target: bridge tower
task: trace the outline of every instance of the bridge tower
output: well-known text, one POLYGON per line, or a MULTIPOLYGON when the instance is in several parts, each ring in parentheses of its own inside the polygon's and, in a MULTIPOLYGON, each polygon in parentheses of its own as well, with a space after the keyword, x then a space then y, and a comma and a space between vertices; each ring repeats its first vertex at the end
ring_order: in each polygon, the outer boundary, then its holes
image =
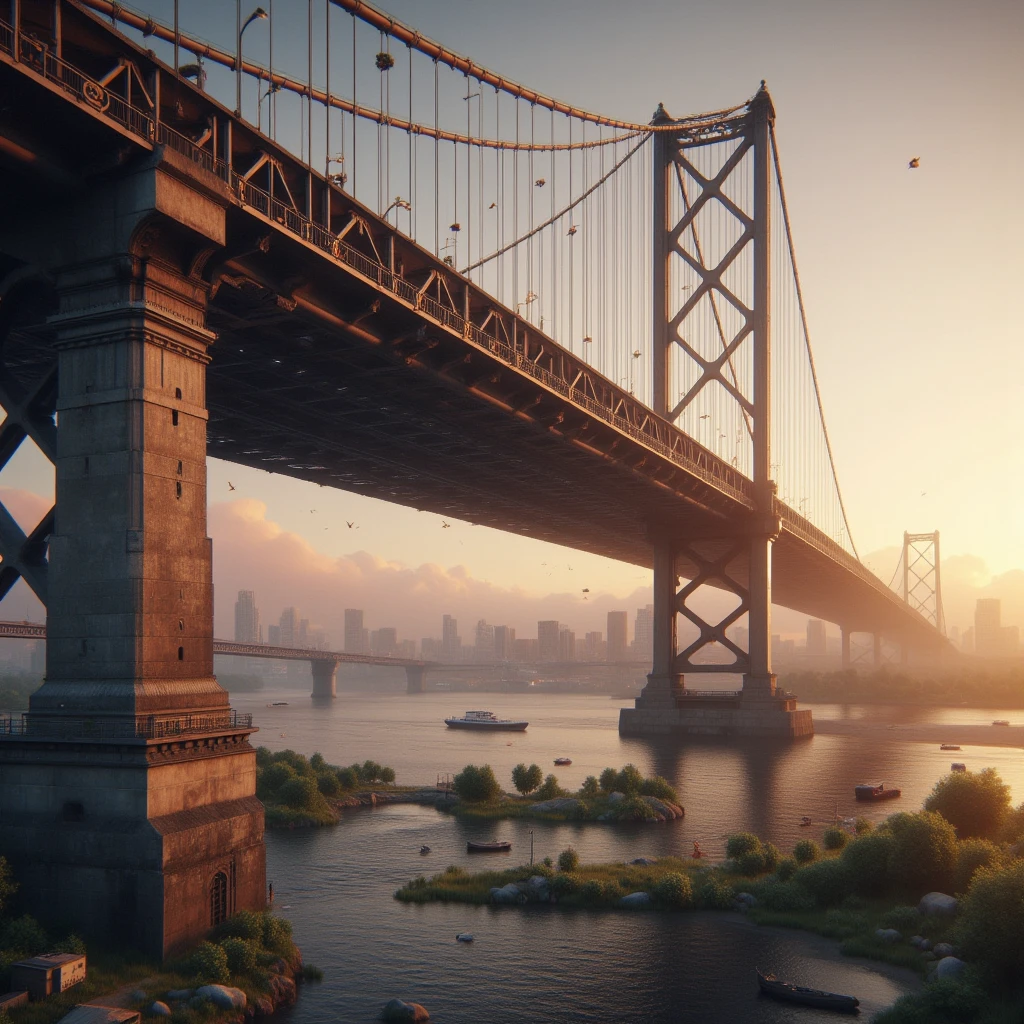
MULTIPOLYGON (((620 719, 620 732, 666 731, 669 720, 677 731, 802 735, 812 732, 810 712, 795 710, 795 701, 777 696, 771 657, 771 550, 781 528, 772 474, 771 282, 772 127, 776 113, 764 82, 743 114, 715 126, 711 136, 657 130, 653 142, 653 408, 660 415, 673 422, 708 390, 717 390, 738 409, 752 448, 753 503, 743 524, 698 536, 679 523, 652 522, 647 525, 653 549, 653 669, 635 710, 625 708, 620 719), (699 212, 711 203, 721 204, 735 219, 736 240, 728 252, 714 256, 698 232, 699 212), (724 671, 743 674, 742 692, 728 699, 701 696, 686 690, 685 674, 724 671), (719 622, 709 623, 688 602, 699 589, 708 585, 731 592, 739 603, 719 622), (720 352, 700 351, 687 337, 688 319, 702 307, 716 323, 720 352), (725 159, 713 174, 695 163, 693 150, 714 145, 727 147, 725 159), (697 626, 699 638, 681 653, 677 649, 677 614, 697 626), (749 642, 745 651, 725 632, 746 614, 749 642), (732 662, 711 664, 694 656, 714 646, 732 656, 732 662), (747 376, 734 365, 742 359, 751 370, 747 376), (681 269, 692 283, 681 287, 681 269), (690 581, 680 589, 680 576, 690 581)), ((662 127, 674 123, 662 105, 651 124, 662 127)))
POLYGON ((0 518, 4 594, 21 574, 47 608, 47 673, 26 714, 0 737, 0 852, 10 860, 30 911, 45 921, 164 957, 183 949, 232 912, 266 905, 263 806, 256 797, 251 717, 235 715, 213 674, 212 546, 206 531, 206 370, 214 335, 204 326, 208 290, 202 267, 227 241, 223 184, 169 151, 157 149, 77 191, 23 182, 33 198, 10 206, 0 227, 1 344, 0 395, 11 419, 5 427, 3 462, 27 434, 55 464, 56 510, 26 539, 5 510, 0 518))
POLYGON ((941 632, 945 633, 941 586, 940 545, 939 530, 931 533, 904 533, 902 558, 903 578, 903 598, 906 603, 930 622, 941 632))

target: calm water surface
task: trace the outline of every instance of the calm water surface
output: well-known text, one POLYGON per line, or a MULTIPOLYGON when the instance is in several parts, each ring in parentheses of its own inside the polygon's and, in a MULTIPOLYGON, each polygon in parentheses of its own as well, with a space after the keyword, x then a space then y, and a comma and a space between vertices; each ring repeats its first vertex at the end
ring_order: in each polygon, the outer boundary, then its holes
MULTIPOLYGON (((307 986, 290 1019, 296 1024, 373 1021, 392 995, 424 1003, 436 1022, 813 1022, 832 1018, 822 1012, 778 1005, 756 995, 755 964, 801 983, 858 995, 867 1018, 915 985, 912 975, 838 957, 836 944, 797 933, 755 928, 738 915, 567 912, 538 907, 523 911, 459 905, 406 906, 392 899, 392 892, 410 878, 455 864, 480 869, 482 859, 465 854, 466 839, 510 839, 514 852, 485 859, 488 867, 526 863, 530 853, 530 825, 519 820, 468 824, 428 808, 404 806, 348 812, 339 828, 268 833, 268 877, 274 884, 277 905, 293 922, 307 959, 325 969, 324 984, 307 986), (454 934, 467 929, 477 937, 472 945, 456 944, 454 934)), ((489 694, 468 699, 505 717, 527 717, 531 725, 525 734, 453 733, 442 726, 443 717, 465 710, 465 695, 342 694, 329 707, 313 706, 305 693, 268 688, 259 694, 233 694, 236 708, 253 711, 262 730, 254 739, 274 750, 289 747, 342 765, 371 758, 394 767, 402 784, 434 784, 439 773, 456 772, 468 763, 489 763, 505 785, 516 762, 536 762, 573 789, 588 775, 629 762, 672 781, 687 812, 684 821, 635 827, 535 823, 533 839, 537 860, 574 845, 585 862, 690 853, 694 839, 713 855, 722 855, 727 834, 751 829, 788 851, 799 837, 816 837, 835 812, 881 818, 899 808, 917 809, 953 756, 977 768, 995 766, 1012 788, 1015 803, 1024 799, 1024 760, 1019 749, 972 746, 952 756, 931 744, 909 743, 886 734, 889 723, 1018 721, 1020 712, 814 705, 815 716, 864 719, 865 736, 819 736, 796 744, 650 741, 618 737, 617 712, 626 702, 591 696, 489 694), (853 784, 880 781, 903 788, 903 799, 883 806, 856 805, 853 784), (562 754, 573 759, 572 767, 555 769, 551 761, 562 754), (816 819, 810 831, 797 825, 804 813, 816 819), (288 700, 289 707, 266 708, 272 700, 288 700)))

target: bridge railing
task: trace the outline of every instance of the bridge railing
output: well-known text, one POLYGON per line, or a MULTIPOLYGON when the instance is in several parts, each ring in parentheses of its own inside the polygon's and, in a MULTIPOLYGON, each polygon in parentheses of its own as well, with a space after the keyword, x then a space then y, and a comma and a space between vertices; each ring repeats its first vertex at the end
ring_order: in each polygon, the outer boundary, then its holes
POLYGON ((181 736, 252 728, 252 715, 232 710, 227 713, 174 716, 138 716, 134 719, 108 719, 77 716, 54 716, 26 713, 18 717, 0 717, 0 738, 13 737, 96 740, 133 739, 171 739, 181 736))

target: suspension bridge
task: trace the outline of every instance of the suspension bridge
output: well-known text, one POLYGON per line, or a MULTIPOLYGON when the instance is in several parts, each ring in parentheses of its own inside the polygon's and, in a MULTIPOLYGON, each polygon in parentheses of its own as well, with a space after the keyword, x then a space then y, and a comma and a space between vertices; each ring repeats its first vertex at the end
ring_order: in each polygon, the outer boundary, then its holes
MULTIPOLYGON (((811 732, 810 714, 775 689, 771 652, 771 602, 840 624, 844 633, 869 632, 927 657, 946 648, 937 620, 901 598, 859 562, 840 494, 812 359, 771 98, 763 82, 751 98, 712 113, 623 121, 569 106, 485 69, 358 0, 310 0, 305 15, 305 69, 292 48, 274 64, 274 12, 242 9, 214 42, 191 33, 168 3, 162 17, 105 0, 10 0, 0 27, 0 155, 6 208, 0 229, 1 467, 27 442, 55 463, 55 507, 28 531, 0 507, 0 597, 21 577, 47 607, 47 680, 32 699, 25 733, 0 746, 8 808, 23 807, 33 760, 46 761, 60 722, 87 713, 110 724, 187 715, 211 731, 177 745, 141 735, 121 763, 152 790, 162 765, 178 774, 140 815, 167 838, 234 820, 229 849, 203 839, 204 857, 174 868, 161 861, 163 929, 139 940, 173 950, 211 923, 193 896, 227 857, 235 905, 254 905, 261 886, 261 822, 241 765, 252 749, 212 675, 212 555, 206 533, 206 455, 225 459, 654 568, 654 658, 647 689, 619 721, 622 732, 695 731, 798 735, 811 732), (686 687, 686 675, 710 671, 742 673, 743 691, 716 701, 686 687), (706 586, 730 593, 735 608, 711 623, 689 602, 706 586), (224 784, 206 789, 207 823, 197 821, 187 775, 221 771, 224 784), (271 38, 265 64, 244 55, 263 21, 271 38), (698 639, 678 650, 678 615, 698 626, 698 639), (745 651, 725 631, 743 619, 749 628, 745 651), (718 664, 694 657, 707 646, 725 654, 718 664)), ((65 739, 65 770, 10 850, 39 848, 63 787, 111 772, 109 757, 65 739)), ((63 869, 38 881, 51 895, 75 883, 71 838, 47 833, 63 869)))

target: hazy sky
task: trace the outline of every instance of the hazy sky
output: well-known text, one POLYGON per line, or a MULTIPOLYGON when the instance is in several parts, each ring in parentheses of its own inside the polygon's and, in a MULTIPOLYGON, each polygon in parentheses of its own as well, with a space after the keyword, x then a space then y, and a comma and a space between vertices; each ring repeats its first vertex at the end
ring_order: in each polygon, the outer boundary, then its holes
MULTIPOLYGON (((1024 3, 854 0, 805 2, 542 0, 394 0, 381 6, 423 33, 507 76, 580 107, 646 122, 660 100, 676 115, 742 102, 766 79, 775 101, 780 149, 825 413, 854 538, 862 555, 899 545, 903 531, 941 530, 944 556, 972 556, 976 585, 1024 566, 1024 414, 1021 403, 1024 345, 1019 309, 1024 260, 1020 167, 1024 166, 1024 3), (920 157, 920 170, 906 169, 912 156, 920 157)), ((228 478, 241 498, 266 502, 266 519, 303 539, 326 561, 361 549, 388 564, 462 566, 471 578, 529 594, 574 593, 581 586, 625 597, 648 582, 642 570, 461 524, 443 531, 438 517, 210 461, 210 503, 228 500, 228 478)), ((182 25, 210 38, 233 24, 234 3, 216 0, 204 5, 182 0, 182 25)), ((5 485, 45 491, 45 474, 22 457, 2 475, 5 485)), ((303 26, 306 3, 275 0, 278 53, 287 21, 303 26)), ((134 3, 169 21, 171 3, 134 3)), ((257 25, 245 37, 260 60, 257 25)))

